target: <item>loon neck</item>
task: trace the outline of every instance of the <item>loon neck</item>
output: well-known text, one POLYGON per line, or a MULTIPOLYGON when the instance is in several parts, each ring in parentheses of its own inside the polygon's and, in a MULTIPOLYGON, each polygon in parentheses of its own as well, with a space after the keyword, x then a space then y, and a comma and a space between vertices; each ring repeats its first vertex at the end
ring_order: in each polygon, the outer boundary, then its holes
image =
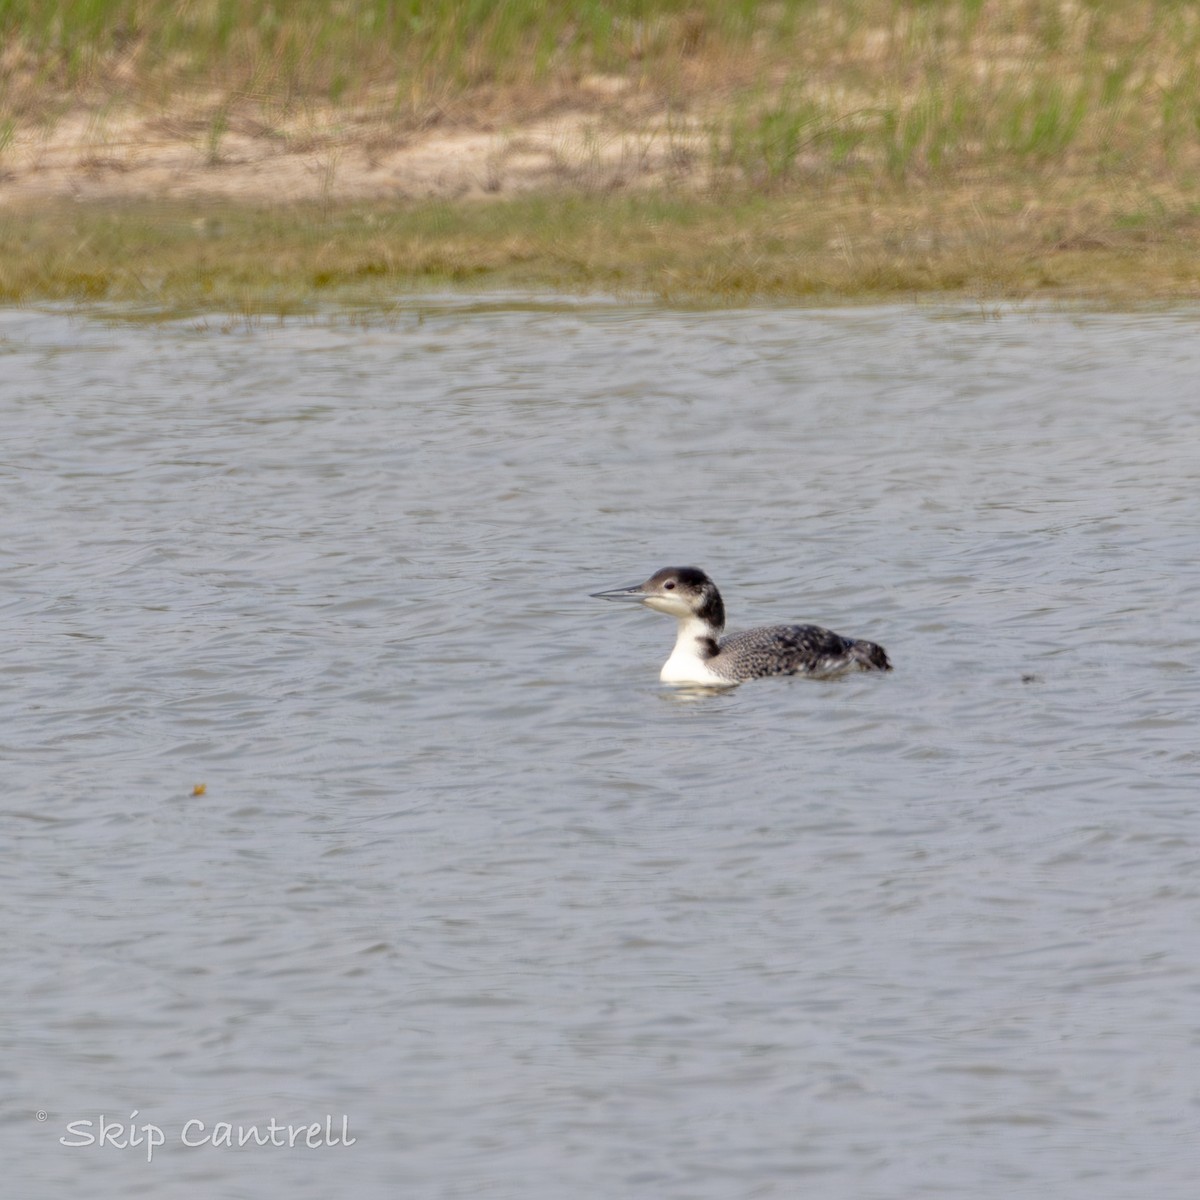
POLYGON ((693 642, 699 645, 701 653, 707 657, 712 657, 717 653, 721 627, 700 616, 688 615, 677 619, 677 648, 684 643, 693 642))
POLYGON ((720 627, 693 614, 678 619, 676 644, 661 672, 660 679, 667 683, 713 684, 727 682, 710 667, 709 662, 719 654, 718 640, 720 627))

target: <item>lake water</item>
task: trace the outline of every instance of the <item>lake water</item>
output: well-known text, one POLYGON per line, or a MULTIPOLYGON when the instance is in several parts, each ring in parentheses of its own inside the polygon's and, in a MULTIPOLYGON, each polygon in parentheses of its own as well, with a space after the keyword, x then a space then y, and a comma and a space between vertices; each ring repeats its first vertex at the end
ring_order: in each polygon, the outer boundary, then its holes
POLYGON ((1200 1182, 1200 323, 1193 314, 1135 316, 933 310, 679 312, 607 304, 433 299, 405 302, 388 324, 296 321, 254 329, 201 321, 137 328, 26 310, 0 313, 3 502, 0 506, 0 745, 6 950, 0 988, 0 1140, 10 1196, 565 1200, 731 1200, 752 1197, 1193 1200, 1200 1182), (886 645, 896 671, 829 682, 769 679, 719 694, 676 692, 657 683, 674 631, 666 617, 587 598, 678 563, 704 566, 723 588, 731 625, 809 620, 886 645), (220 1142, 276 1125, 322 1126, 293 1147, 220 1142))

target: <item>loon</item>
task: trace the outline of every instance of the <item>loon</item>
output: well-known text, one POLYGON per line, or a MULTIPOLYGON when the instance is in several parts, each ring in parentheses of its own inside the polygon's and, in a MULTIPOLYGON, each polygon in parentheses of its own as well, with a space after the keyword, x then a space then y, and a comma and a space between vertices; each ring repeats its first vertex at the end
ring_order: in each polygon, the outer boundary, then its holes
POLYGON ((670 567, 661 569, 643 583, 594 593, 593 598, 638 602, 676 618, 678 625, 676 644, 659 677, 667 684, 730 687, 751 679, 782 675, 802 675, 827 678, 856 670, 892 670, 886 651, 873 642, 845 637, 816 625, 780 625, 756 628, 721 639, 725 621, 724 603, 716 586, 706 573, 696 567, 670 567))

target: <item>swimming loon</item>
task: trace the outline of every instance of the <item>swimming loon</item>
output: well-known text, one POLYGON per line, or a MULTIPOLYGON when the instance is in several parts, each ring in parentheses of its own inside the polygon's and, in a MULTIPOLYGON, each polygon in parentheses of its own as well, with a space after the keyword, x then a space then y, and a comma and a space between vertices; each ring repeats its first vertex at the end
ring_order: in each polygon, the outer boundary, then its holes
POLYGON ((659 677, 664 683, 728 687, 750 679, 779 675, 804 675, 826 678, 855 670, 892 670, 885 649, 872 642, 845 637, 815 625, 778 625, 753 629, 721 639, 725 621, 724 603, 716 586, 706 573, 696 567, 670 567, 661 569, 643 583, 594 593, 593 598, 634 601, 675 617, 678 623, 677 642, 659 677))

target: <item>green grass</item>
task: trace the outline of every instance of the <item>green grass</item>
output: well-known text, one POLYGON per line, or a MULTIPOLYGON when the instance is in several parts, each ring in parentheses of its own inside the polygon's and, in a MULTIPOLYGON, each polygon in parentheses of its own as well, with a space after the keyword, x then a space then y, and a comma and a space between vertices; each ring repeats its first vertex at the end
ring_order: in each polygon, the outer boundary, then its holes
MULTIPOLYGON (((124 88, 148 93, 164 85, 247 87, 253 82, 277 99, 319 95, 336 101, 378 86, 391 89, 401 104, 415 90, 430 89, 442 93, 495 83, 531 84, 557 73, 569 76, 581 70, 617 70, 644 59, 660 62, 707 40, 744 46, 765 21, 762 6, 742 0, 576 0, 570 4, 532 0, 358 0, 352 3, 317 0, 192 0, 0 0, 0 33, 42 77, 72 88, 121 75, 124 88)), ((783 0, 782 14, 806 7, 804 0, 783 0)))
POLYGON ((751 182, 801 183, 813 169, 883 173, 892 180, 959 171, 983 164, 1032 166, 1065 156, 1121 158, 1158 170, 1200 170, 1200 8, 1164 0, 1084 0, 1069 7, 1037 0, 831 0, 577 0, 571 4, 541 0, 289 0, 0 0, 0 32, 7 62, 0 88, 0 116, 23 119, 62 108, 63 100, 209 109, 219 144, 220 122, 241 111, 267 118, 306 103, 386 115, 397 128, 442 120, 512 119, 566 102, 598 103, 579 94, 579 83, 597 72, 623 79, 644 108, 667 104, 709 123, 713 160, 751 182))

